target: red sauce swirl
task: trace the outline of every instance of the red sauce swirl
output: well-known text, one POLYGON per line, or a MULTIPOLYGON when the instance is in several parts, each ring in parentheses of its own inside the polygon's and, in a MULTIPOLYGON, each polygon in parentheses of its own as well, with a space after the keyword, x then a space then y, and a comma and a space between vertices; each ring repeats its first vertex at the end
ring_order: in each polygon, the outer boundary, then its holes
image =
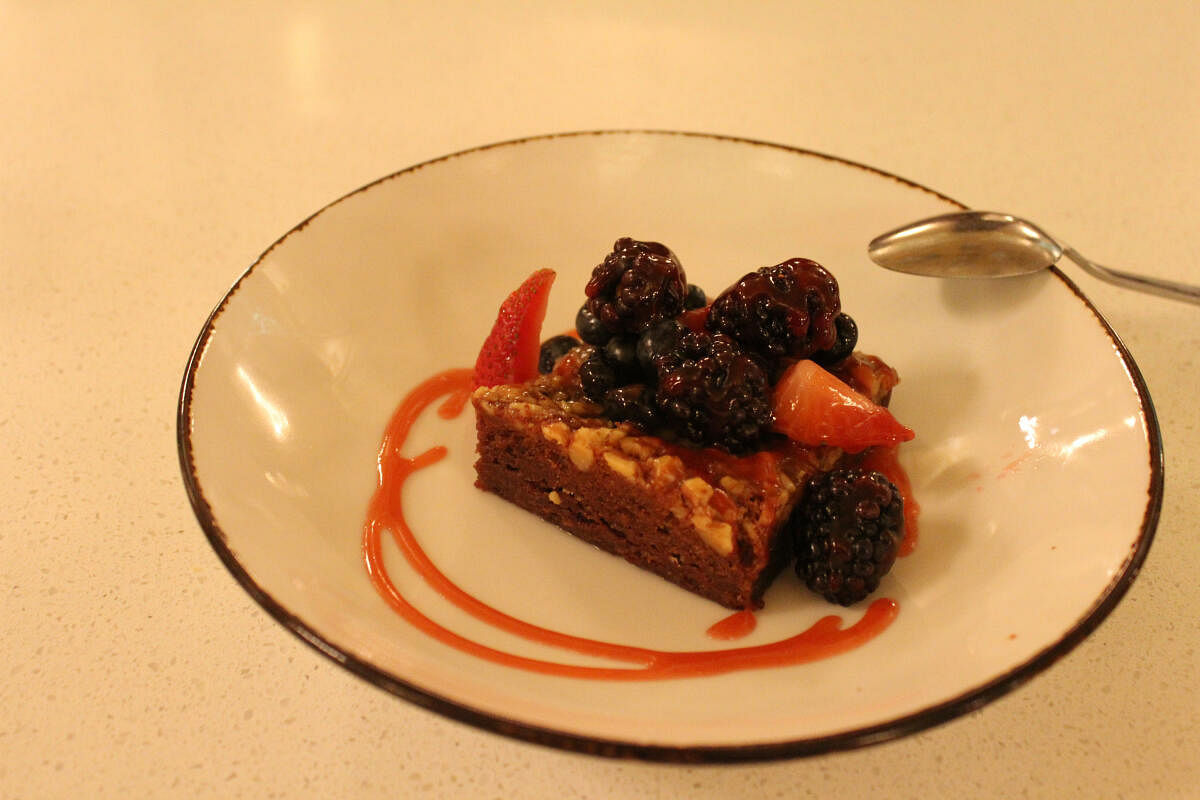
MULTIPOLYGON (((589 679, 634 681, 710 675, 748 669, 798 664, 830 657, 857 647, 883 632, 899 613, 897 603, 884 597, 872 602, 858 621, 844 628, 840 616, 829 615, 791 637, 761 645, 697 651, 661 651, 569 635, 518 619, 479 600, 449 579, 423 551, 404 517, 403 486, 410 475, 435 463, 446 455, 446 448, 439 445, 411 458, 401 452, 413 424, 429 406, 445 398, 437 412, 444 420, 459 416, 469 397, 473 382, 470 369, 455 369, 436 374, 416 387, 397 408, 385 431, 378 458, 378 484, 363 527, 362 551, 369 578, 383 599, 410 624, 440 642, 493 663, 549 675, 589 679), (406 599, 389 576, 382 557, 382 536, 390 532, 410 566, 441 596, 483 622, 533 642, 629 664, 625 667, 583 666, 527 657, 482 644, 451 630, 429 618, 406 599)), ((746 611, 726 617, 708 630, 713 638, 732 639, 747 635, 754 627, 753 613, 746 611)))

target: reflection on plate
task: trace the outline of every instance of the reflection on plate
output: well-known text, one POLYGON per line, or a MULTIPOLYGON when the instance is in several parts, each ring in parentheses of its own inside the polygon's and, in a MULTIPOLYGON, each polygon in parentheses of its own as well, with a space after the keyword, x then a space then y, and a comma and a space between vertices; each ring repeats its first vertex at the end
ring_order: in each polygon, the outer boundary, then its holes
MULTIPOLYGON (((864 246, 877 232, 961 206, 942 195, 872 168, 811 152, 759 142, 670 132, 602 132, 538 137, 465 151, 398 172, 334 202, 283 236, 243 275, 202 328, 181 391, 178 436, 184 480, 198 518, 219 556, 246 590, 283 625, 352 672, 423 707, 510 736, 573 750, 648 759, 730 761, 796 756, 872 744, 951 719, 1012 689, 1067 653, 1107 615, 1132 582, 1150 546, 1161 501, 1161 443, 1149 396, 1131 357, 1088 301, 1057 271, 999 282, 942 281, 884 272, 868 262, 864 246), (376 448, 394 406, 407 391, 442 368, 470 366, 503 296, 536 266, 560 272, 546 325, 569 328, 589 271, 622 234, 666 242, 700 285, 716 290, 752 268, 802 255, 826 264, 840 279, 844 306, 861 325, 860 348, 883 355, 903 376, 891 407, 919 436, 901 452, 923 509, 921 543, 887 578, 879 593, 897 601, 900 615, 882 635, 856 650, 817 663, 646 683, 594 681, 535 674, 480 660, 428 637, 389 610, 366 577, 360 545, 365 510, 376 483, 376 448)), ((473 487, 474 431, 470 411, 455 420, 422 417, 407 450, 446 444, 448 457, 413 477, 404 488, 408 518, 424 550, 455 583, 512 616, 575 635, 661 650, 720 648, 704 631, 728 613, 566 535, 473 487)), ((442 626, 508 651, 544 658, 545 648, 491 629, 442 600, 387 547, 384 556, 407 598, 442 626)), ((749 645, 789 636, 832 610, 785 573, 770 590, 749 645)), ((848 624, 861 617, 865 604, 840 612, 848 624)))

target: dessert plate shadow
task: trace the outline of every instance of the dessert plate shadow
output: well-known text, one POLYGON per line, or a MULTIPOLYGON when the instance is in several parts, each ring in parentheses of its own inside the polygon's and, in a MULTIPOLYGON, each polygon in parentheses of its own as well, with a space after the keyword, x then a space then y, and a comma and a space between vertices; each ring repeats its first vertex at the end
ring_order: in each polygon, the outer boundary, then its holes
MULTIPOLYGON (((663 761, 743 761, 793 757, 865 746, 928 728, 982 706, 1052 665, 1097 627, 1130 587, 1151 544, 1162 499, 1162 447, 1151 400, 1131 355, 1086 297, 1058 270, 999 282, 954 282, 885 272, 870 264, 865 245, 877 231, 965 206, 935 191, 853 161, 775 144, 710 135, 656 131, 602 131, 541 136, 475 148, 401 170, 336 200, 287 232, 241 275, 204 324, 185 370, 178 408, 178 448, 186 491, 212 547, 242 587, 277 621, 344 668, 419 706, 503 735, 575 751, 663 761), (798 255, 820 261, 839 278, 844 308, 859 322, 860 349, 880 355, 902 375, 891 408, 918 436, 900 451, 923 512, 916 552, 898 561, 876 595, 895 599, 900 612, 886 632, 857 649, 819 662, 694 678, 638 682, 584 680, 529 672, 479 659, 432 638, 397 616, 374 590, 363 565, 362 526, 375 485, 381 434, 399 400, 418 383, 446 368, 471 366, 502 298, 536 267, 557 269, 546 333, 570 328, 591 268, 625 235, 664 242, 677 253, 691 280, 714 294, 750 270, 798 255)), ((473 487, 474 429, 470 407, 456 420, 423 415, 405 449, 410 455, 444 444, 448 456, 404 485, 408 523, 432 560, 453 582, 512 616, 573 635, 662 650, 725 648, 705 631, 729 612, 592 548, 473 487)), ((383 554, 403 593, 431 619, 465 637, 529 657, 587 661, 492 630, 431 591, 390 543, 383 554)), ((808 593, 789 570, 771 588, 747 646, 791 636, 831 613, 854 623, 868 604, 841 610, 808 593)))

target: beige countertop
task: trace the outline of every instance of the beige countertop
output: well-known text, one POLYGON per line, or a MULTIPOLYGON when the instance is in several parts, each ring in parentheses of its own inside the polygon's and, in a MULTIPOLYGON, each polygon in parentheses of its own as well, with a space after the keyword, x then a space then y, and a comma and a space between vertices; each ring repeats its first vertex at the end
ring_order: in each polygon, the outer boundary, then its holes
POLYGON ((1166 490, 1156 539, 1140 576, 1114 613, 1076 650, 1025 686, 969 715, 911 737, 849 753, 759 765, 689 767, 594 759, 509 740, 420 710, 354 677, 282 629, 233 581, 204 538, 182 487, 175 444, 176 398, 189 349, 208 313, 236 277, 276 238, 322 205, 378 177, 424 159, 483 143, 554 131, 642 127, 712 132, 801 146, 878 166, 974 205, 1016 212, 1040 222, 1104 264, 1200 284, 1200 13, 1192 2, 958 4, 954 3, 450 3, 0 3, 0 435, 0 797, 841 797, 1064 797, 1179 798, 1200 796, 1200 703, 1197 699, 1200 590, 1200 428, 1193 405, 1200 383, 1200 308, 1119 290, 1069 270, 1134 354, 1153 396, 1164 439, 1166 490))

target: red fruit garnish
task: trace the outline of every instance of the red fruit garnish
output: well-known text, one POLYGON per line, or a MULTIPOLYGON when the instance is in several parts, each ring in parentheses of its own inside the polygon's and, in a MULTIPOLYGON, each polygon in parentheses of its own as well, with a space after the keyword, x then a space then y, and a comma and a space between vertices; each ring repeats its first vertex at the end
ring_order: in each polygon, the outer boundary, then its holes
POLYGON ((550 290, 557 273, 549 269, 539 269, 528 277, 521 286, 507 297, 501 306, 495 323, 478 356, 474 370, 474 383, 476 387, 522 382, 537 376, 541 328, 545 317, 550 290))
POLYGON ((899 423, 887 409, 875 403, 810 360, 801 360, 792 365, 777 382, 773 397, 774 428, 795 441, 807 445, 831 445, 853 453, 878 445, 892 445, 911 440, 914 432, 899 423))

